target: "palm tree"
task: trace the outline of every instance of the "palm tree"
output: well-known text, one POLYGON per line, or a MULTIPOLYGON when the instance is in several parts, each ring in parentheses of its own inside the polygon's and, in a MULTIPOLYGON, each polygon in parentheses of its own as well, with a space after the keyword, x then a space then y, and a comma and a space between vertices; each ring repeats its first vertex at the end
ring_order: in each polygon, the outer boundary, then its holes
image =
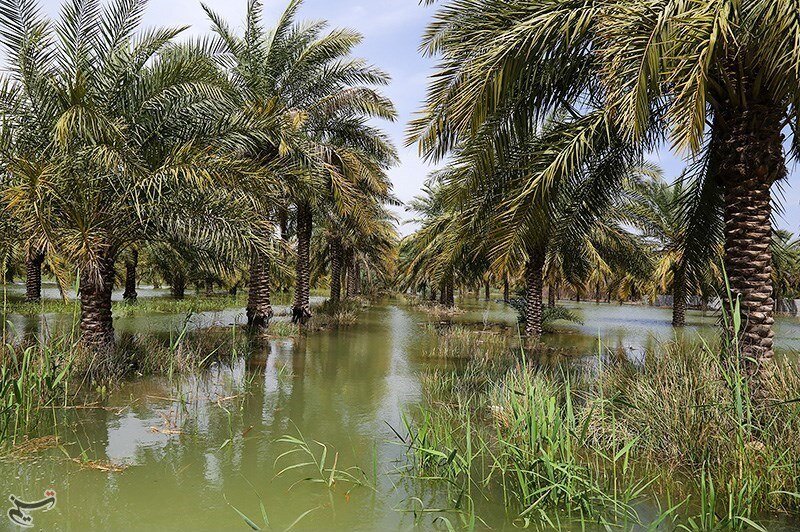
POLYGON ((4 192, 8 206, 28 214, 22 221, 24 234, 43 234, 50 250, 78 268, 81 311, 80 327, 84 344, 98 350, 114 344, 110 294, 115 281, 114 261, 125 249, 138 242, 169 237, 219 242, 222 253, 235 247, 252 245, 258 238, 238 230, 235 218, 249 219, 250 204, 217 186, 245 173, 239 162, 219 156, 207 138, 218 131, 225 88, 214 65, 190 47, 171 44, 182 28, 137 31, 146 2, 119 0, 103 7, 95 0, 78 0, 64 5, 59 21, 51 23, 34 2, 0 1, 0 27, 10 68, 4 79, 2 97, 3 112, 14 118, 5 124, 7 138, 28 134, 11 126, 29 120, 37 126, 36 140, 46 139, 46 149, 35 155, 13 151, 5 162, 12 181, 4 192))
POLYGON ((137 288, 137 269, 139 258, 139 253, 137 247, 132 247, 129 251, 127 256, 124 261, 125 269, 125 276, 123 298, 127 302, 132 303, 136 302, 138 295, 136 288, 137 288))
POLYGON ((742 365, 753 378, 752 389, 760 396, 773 355, 773 306, 771 276, 771 185, 785 176, 784 129, 791 132, 790 151, 800 153, 796 104, 800 99, 800 72, 796 67, 799 48, 796 39, 800 26, 793 0, 755 0, 747 2, 660 0, 611 0, 604 2, 552 2, 480 0, 459 0, 443 4, 428 32, 425 44, 427 52, 442 58, 429 94, 425 114, 415 123, 414 132, 427 154, 442 155, 491 118, 495 143, 503 147, 513 135, 515 121, 503 119, 520 112, 540 122, 553 112, 600 112, 603 126, 585 127, 559 159, 559 167, 574 165, 606 140, 609 130, 652 149, 667 136, 679 152, 708 158, 708 174, 722 188, 725 208, 725 266, 733 296, 740 300, 743 319, 742 365))
POLYGON ((456 209, 448 205, 445 191, 440 182, 436 173, 423 189, 423 193, 408 204, 407 209, 417 212, 420 216, 412 221, 422 224, 419 230, 403 239, 400 244, 400 272, 398 283, 401 290, 408 290, 422 285, 431 287, 431 294, 438 293, 440 304, 448 309, 454 307, 454 286, 463 266, 469 262, 467 258, 461 254, 462 249, 469 248, 472 242, 459 238, 462 232, 459 223, 463 221, 456 209))
POLYGON ((398 202, 392 198, 380 198, 369 196, 361 202, 358 219, 348 215, 343 215, 334 209, 326 214, 320 236, 325 240, 314 247, 324 252, 319 254, 315 270, 323 271, 327 262, 330 273, 330 303, 335 310, 342 298, 342 285, 346 286, 345 296, 351 298, 361 293, 361 285, 362 277, 372 280, 380 277, 390 278, 392 273, 388 267, 394 260, 393 254, 397 244, 396 219, 387 209, 383 201, 390 201, 393 205, 398 202))
MULTIPOLYGON (((394 119, 395 113, 391 103, 369 87, 387 83, 387 75, 350 55, 361 39, 360 35, 346 28, 327 31, 325 22, 301 23, 294 22, 301 0, 291 0, 274 28, 266 29, 262 22, 262 6, 259 0, 248 0, 244 37, 234 34, 220 16, 204 6, 218 39, 211 47, 221 66, 227 67, 238 105, 245 114, 270 114, 279 126, 270 134, 251 139, 244 155, 262 163, 280 166, 288 191, 280 205, 269 214, 281 220, 282 236, 288 212, 286 203, 296 204, 295 230, 297 239, 295 300, 293 306, 293 320, 304 322, 310 317, 309 294, 310 247, 313 224, 313 210, 332 194, 343 208, 351 208, 357 202, 352 199, 355 181, 373 181, 376 167, 394 158, 394 150, 381 133, 366 125, 366 119, 374 117, 394 119)), ((248 300, 248 322, 253 328, 265 328, 271 316, 269 262, 275 258, 266 253, 251 258, 250 296, 248 300)))
POLYGON ((647 180, 635 183, 632 196, 627 208, 627 219, 652 243, 657 262, 655 269, 656 282, 654 288, 664 291, 671 287, 673 296, 673 327, 684 327, 687 298, 690 292, 696 290, 721 256, 722 232, 721 199, 718 190, 709 179, 699 180, 688 173, 670 185, 657 176, 647 180))

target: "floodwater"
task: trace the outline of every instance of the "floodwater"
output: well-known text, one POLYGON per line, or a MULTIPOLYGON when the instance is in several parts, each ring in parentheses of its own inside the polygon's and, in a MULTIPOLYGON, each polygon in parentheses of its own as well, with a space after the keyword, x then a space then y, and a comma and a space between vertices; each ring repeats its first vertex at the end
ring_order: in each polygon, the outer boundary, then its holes
MULTIPOLYGON (((404 434, 401 415, 419 402, 424 362, 417 356, 432 341, 424 326, 431 318, 401 304, 388 303, 365 310, 356 326, 343 330, 312 333, 307 338, 269 340, 247 358, 214 367, 205 374, 172 382, 160 377, 133 380, 112 391, 103 409, 80 409, 62 413, 69 421, 58 426, 63 449, 50 449, 34 460, 0 460, 0 501, 12 494, 23 500, 38 500, 47 488, 57 491, 57 506, 49 512, 31 512, 36 528, 53 530, 248 530, 240 511, 264 530, 363 530, 432 529, 435 515, 410 510, 451 505, 438 494, 403 477, 399 472, 405 465, 405 451, 394 431, 404 434), (313 456, 307 455, 298 445, 277 441, 286 435, 305 440, 313 456), (98 466, 125 468, 120 472, 108 472, 79 463, 89 460, 98 466), (317 466, 287 467, 315 460, 324 463, 322 474, 317 466), (337 470, 331 487, 331 466, 337 470)), ((608 345, 636 351, 649 343, 673 336, 669 310, 644 307, 564 303, 577 309, 586 325, 564 325, 562 333, 548 336, 547 341, 583 354, 594 353, 598 336, 608 345)), ((454 321, 514 323, 514 313, 500 303, 461 302, 468 310, 454 321)), ((181 326, 184 316, 157 315, 116 319, 117 330, 165 331, 181 326)), ((800 321, 794 318, 779 319, 778 346, 787 351, 800 345, 800 321)), ((240 309, 201 315, 193 326, 230 325, 243 320, 240 309)), ((504 527, 503 508, 484 503, 478 513, 497 529, 504 527)), ((690 311, 688 334, 711 330, 715 318, 690 311)), ((40 325, 69 318, 51 316, 35 322, 40 325)), ((18 327, 25 328, 28 318, 12 316, 18 327)), ((141 290, 140 297, 161 294, 141 290)), ((3 516, 0 527, 12 526, 3 516)))

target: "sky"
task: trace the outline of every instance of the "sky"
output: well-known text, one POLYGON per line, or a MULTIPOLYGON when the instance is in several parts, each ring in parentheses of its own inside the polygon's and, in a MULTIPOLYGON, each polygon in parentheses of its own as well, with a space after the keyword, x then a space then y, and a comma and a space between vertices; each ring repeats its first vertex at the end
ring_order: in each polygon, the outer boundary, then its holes
MULTIPOLYGON (((431 168, 418 157, 416 147, 404 147, 405 126, 420 106, 425 96, 428 76, 432 70, 435 61, 421 56, 418 50, 422 35, 435 9, 435 5, 431 7, 421 6, 417 0, 305 0, 300 12, 300 19, 327 20, 335 27, 346 26, 357 30, 364 35, 364 41, 355 52, 391 75, 392 82, 384 91, 395 103, 399 116, 397 122, 384 124, 384 128, 394 140, 399 152, 401 164, 390 171, 395 193, 402 201, 407 202, 418 194, 431 168)), ((143 24, 147 26, 190 25, 189 34, 197 35, 207 33, 209 26, 199 0, 150 0, 143 24)), ((775 215, 778 226, 796 233, 800 232, 800 172, 791 164, 789 178, 774 192, 782 207, 782 213, 775 215)), ((207 0, 206 4, 222 15, 232 27, 242 30, 247 0, 207 0)), ((653 162, 659 163, 667 180, 672 180, 681 173, 685 163, 666 149, 652 155, 653 162)), ((277 19, 289 0, 264 0, 265 21, 271 22, 277 19)), ((45 9, 53 16, 57 15, 61 0, 44 0, 45 9)), ((408 234, 415 228, 411 223, 400 226, 401 234, 408 234)), ((398 212, 402 219, 409 216, 401 208, 398 212)))

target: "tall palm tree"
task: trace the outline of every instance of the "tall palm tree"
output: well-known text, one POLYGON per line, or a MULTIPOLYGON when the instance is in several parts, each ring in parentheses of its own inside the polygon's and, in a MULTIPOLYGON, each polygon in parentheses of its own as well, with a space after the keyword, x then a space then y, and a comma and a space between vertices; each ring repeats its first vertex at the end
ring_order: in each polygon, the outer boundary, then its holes
POLYGON ((319 234, 325 241, 317 244, 316 248, 323 251, 317 257, 315 270, 324 271, 327 263, 330 274, 330 304, 335 308, 341 302, 343 283, 346 287, 345 297, 352 297, 361 292, 361 276, 369 278, 391 275, 388 267, 393 259, 393 253, 397 245, 396 219, 387 209, 382 198, 368 197, 361 204, 358 218, 341 214, 335 208, 327 213, 319 234))
POLYGON ((651 242, 656 256, 655 281, 654 288, 663 291, 671 287, 673 298, 673 327, 684 327, 687 298, 690 291, 695 291, 721 257, 722 231, 721 197, 716 186, 708 179, 698 181, 698 177, 687 173, 670 186, 659 177, 635 183, 627 209, 628 220, 651 242))
MULTIPOLYGON (((326 22, 298 23, 295 19, 302 0, 291 0, 275 26, 269 29, 265 28, 262 19, 262 6, 260 0, 248 0, 244 36, 235 35, 221 17, 204 5, 218 39, 210 46, 221 66, 227 70, 239 107, 246 113, 270 113, 280 126, 273 134, 254 138, 244 153, 256 161, 273 164, 277 161, 285 178, 288 192, 281 205, 270 213, 285 225, 288 201, 295 204, 297 248, 295 300, 293 306, 294 320, 304 322, 310 316, 309 295, 310 244, 313 225, 313 211, 328 195, 333 195, 342 207, 352 208, 355 181, 374 180, 375 167, 394 157, 392 147, 381 133, 366 125, 366 119, 374 117, 393 119, 395 112, 390 102, 369 87, 387 83, 388 78, 383 72, 350 55, 362 37, 351 29, 326 30, 326 22), (384 158, 376 163, 375 156, 384 158)), ((275 258, 266 253, 252 256, 248 321, 255 328, 265 328, 271 316, 269 262, 275 258)))
POLYGON ((101 351, 115 343, 110 304, 117 256, 134 243, 168 237, 220 242, 222 252, 258 241, 252 234, 238 230, 235 218, 248 219, 251 210, 244 198, 231 196, 219 185, 245 173, 239 162, 219 156, 208 136, 217 134, 225 87, 214 65, 190 47, 171 44, 182 28, 137 31, 146 2, 118 0, 102 7, 98 0, 77 0, 65 4, 56 23, 44 16, 35 1, 0 1, 0 29, 9 66, 0 97, 4 112, 13 117, 4 134, 11 137, 27 134, 27 129, 15 130, 12 124, 30 121, 36 125, 36 139, 46 139, 46 148, 37 154, 12 153, 5 163, 12 183, 3 191, 9 206, 27 214, 22 221, 25 234, 44 234, 49 248, 79 269, 82 338, 85 345, 101 351))
MULTIPOLYGON (((464 135, 469 135, 490 116, 508 117, 513 109, 543 121, 550 112, 601 111, 603 127, 587 127, 558 161, 561 166, 574 165, 606 138, 606 131, 617 131, 627 139, 651 147, 668 137, 679 152, 708 157, 709 174, 722 187, 725 209, 725 266, 733 295, 740 300, 743 319, 742 365, 753 378, 752 387, 757 396, 766 388, 760 382, 768 377, 773 353, 771 262, 771 186, 786 175, 783 131, 790 131, 792 154, 800 152, 796 106, 800 98, 800 83, 797 4, 792 0, 755 0, 747 2, 662 0, 610 0, 603 2, 513 0, 457 0, 443 4, 426 36, 426 50, 442 59, 430 91, 425 114, 416 122, 414 132, 428 154, 444 155, 464 135)), ((495 142, 503 147, 514 134, 513 122, 494 118, 495 142)))

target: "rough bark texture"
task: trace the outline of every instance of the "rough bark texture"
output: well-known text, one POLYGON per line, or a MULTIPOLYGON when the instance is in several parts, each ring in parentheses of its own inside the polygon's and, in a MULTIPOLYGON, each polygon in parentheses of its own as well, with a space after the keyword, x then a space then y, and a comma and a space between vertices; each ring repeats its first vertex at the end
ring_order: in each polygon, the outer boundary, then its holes
POLYGON ((484 295, 484 299, 487 301, 491 300, 490 299, 490 283, 486 280, 484 287, 484 291, 485 291, 484 295))
POLYGON ((556 304, 556 289, 554 285, 550 284, 548 288, 548 308, 555 308, 556 304))
POLYGON ((346 290, 347 298, 354 298, 357 294, 357 284, 356 263, 356 259, 354 255, 351 255, 347 261, 346 290))
POLYGON ((37 302, 41 300, 41 271, 44 258, 44 253, 37 250, 31 250, 26 259, 26 295, 25 300, 28 302, 37 302))
POLYGON ((80 322, 81 338, 84 345, 94 350, 101 350, 113 347, 115 341, 111 305, 111 298, 114 281, 114 262, 113 258, 106 256, 101 258, 97 271, 93 272, 85 269, 81 273, 79 287, 81 307, 81 318, 80 322))
POLYGON ((313 220, 312 216, 311 207, 308 202, 300 202, 297 206, 297 248, 296 271, 296 282, 294 300, 292 311, 292 323, 305 324, 311 315, 309 299, 310 269, 310 245, 313 220))
POLYGON ((536 341, 541 337, 542 331, 542 304, 543 270, 544 262, 542 254, 532 254, 526 263, 526 313, 525 334, 529 341, 536 341))
POLYGON ((123 295, 123 300, 130 302, 134 302, 137 300, 138 296, 136 289, 137 283, 137 277, 136 279, 138 260, 138 250, 132 250, 130 258, 125 263, 126 268, 125 289, 123 295))
POLYGON ((508 303, 510 299, 510 296, 509 281, 507 277, 504 279, 503 292, 503 302, 508 303))
POLYGON ((251 258, 250 271, 250 277, 248 289, 248 300, 246 310, 249 328, 258 331, 263 331, 268 327, 270 319, 274 316, 271 304, 271 286, 270 263, 268 255, 262 252, 254 251, 251 258))
POLYGON ((785 176, 786 170, 781 129, 781 113, 768 106, 752 105, 748 111, 722 115, 715 123, 715 139, 716 153, 712 153, 717 165, 717 175, 724 190, 725 216, 725 266, 733 298, 739 298, 742 311, 741 352, 743 368, 751 378, 750 385, 754 398, 764 397, 772 373, 774 306, 772 285, 771 226, 771 187, 775 181, 785 176))
POLYGON ((681 327, 685 326, 686 301, 687 293, 685 269, 679 266, 674 273, 673 286, 673 312, 672 325, 675 327, 681 327))
POLYGON ((361 263, 356 256, 354 258, 353 274, 354 276, 354 295, 361 295, 362 291, 361 263))
POLYGON ((186 282, 185 275, 181 272, 177 272, 173 274, 171 284, 171 292, 174 298, 180 300, 184 299, 185 295, 186 282))
POLYGON ((330 269, 331 273, 330 290, 330 300, 333 305, 337 305, 341 301, 342 271, 342 248, 341 241, 337 238, 332 238, 329 245, 330 257, 330 269))
POLYGON ((440 289, 439 300, 441 305, 447 308, 454 308, 454 284, 452 278, 448 278, 442 282, 440 289))

